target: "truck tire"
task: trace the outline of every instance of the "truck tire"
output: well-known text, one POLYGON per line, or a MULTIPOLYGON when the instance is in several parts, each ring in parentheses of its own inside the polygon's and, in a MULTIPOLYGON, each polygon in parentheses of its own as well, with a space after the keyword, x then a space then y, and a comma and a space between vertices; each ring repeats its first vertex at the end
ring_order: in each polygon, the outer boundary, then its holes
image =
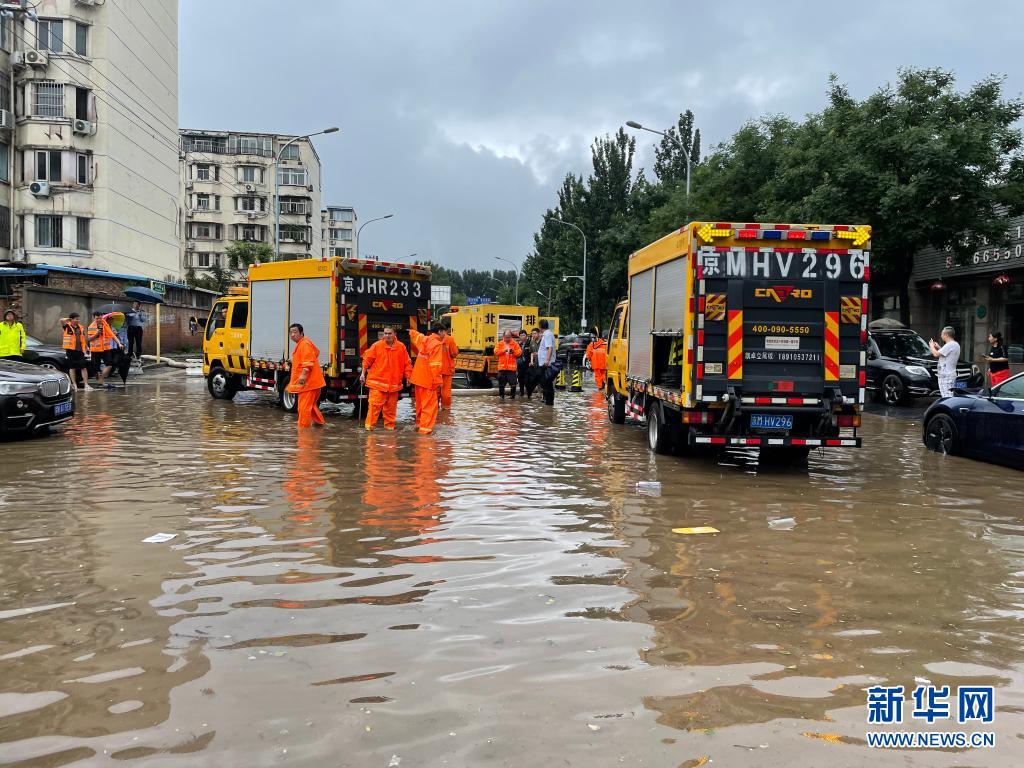
POLYGON ((650 449, 657 454, 667 454, 671 452, 673 444, 672 430, 667 421, 660 403, 656 402, 648 409, 648 441, 650 449))
POLYGON ((234 376, 220 367, 216 367, 211 370, 207 378, 207 383, 209 394, 215 399, 232 400, 237 392, 237 387, 234 376))
POLYGON ((625 411, 626 399, 613 391, 607 396, 608 406, 608 417, 610 422, 616 424, 624 424, 626 420, 625 411))
POLYGON ((282 376, 278 382, 278 392, 279 404, 282 409, 289 413, 297 413, 298 395, 287 391, 287 387, 289 380, 289 376, 282 376))

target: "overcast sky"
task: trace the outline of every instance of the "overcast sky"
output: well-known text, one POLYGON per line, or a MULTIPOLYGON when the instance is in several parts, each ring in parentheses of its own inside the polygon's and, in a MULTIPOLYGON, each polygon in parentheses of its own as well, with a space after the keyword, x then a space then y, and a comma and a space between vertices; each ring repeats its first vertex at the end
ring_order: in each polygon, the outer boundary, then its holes
MULTIPOLYGON (((451 267, 502 268, 495 255, 519 262, 532 247, 532 236, 566 172, 588 173, 592 138, 614 131, 628 119, 667 128, 686 107, 693 110, 706 147, 727 137, 746 120, 771 112, 797 116, 822 107, 828 74, 834 70, 857 97, 864 97, 905 65, 946 67, 955 70, 964 86, 992 72, 1007 75, 1006 94, 1018 97, 1024 89, 1024 5, 1017 0, 861 2, 854 5, 824 2, 569 2, 546 0, 434 2, 299 0, 182 0, 180 21, 181 125, 189 128, 304 133, 337 124, 342 132, 314 139, 323 164, 323 203, 354 205, 361 220, 392 212, 395 218, 369 225, 363 232, 362 253, 398 259, 413 253, 451 267)), ((651 141, 640 135, 640 165, 651 168, 651 141)))

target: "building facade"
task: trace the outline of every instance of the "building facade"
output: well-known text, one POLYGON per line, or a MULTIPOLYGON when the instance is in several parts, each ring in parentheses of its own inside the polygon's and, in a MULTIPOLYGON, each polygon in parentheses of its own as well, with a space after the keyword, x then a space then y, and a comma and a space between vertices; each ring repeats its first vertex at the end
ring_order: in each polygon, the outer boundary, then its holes
POLYGON ((6 194, 0 213, 0 243, 8 245, 7 256, 12 260, 140 274, 155 279, 176 279, 181 273, 181 222, 178 151, 178 10, 176 0, 42 0, 34 5, 34 14, 15 10, 1 41, 0 70, 5 73, 0 91, 0 123, 13 117, 13 129, 1 129, 7 142, 0 161, 6 171, 0 194, 6 194))
POLYGON ((354 208, 350 206, 328 206, 321 211, 321 237, 322 241, 321 256, 326 257, 337 256, 346 258, 355 256, 355 232, 357 224, 357 216, 354 208))
POLYGON ((1012 369, 1019 370, 1024 362, 1024 217, 1007 218, 1008 245, 986 246, 964 259, 958 260, 952 251, 928 249, 916 254, 910 288, 910 313, 912 326, 925 337, 938 337, 939 330, 947 324, 955 328, 966 358, 977 362, 988 350, 987 336, 990 331, 1001 331, 1008 346, 1012 369))
POLYGON ((262 133, 183 130, 181 134, 181 184, 185 214, 185 251, 183 267, 201 274, 215 265, 227 266, 226 251, 234 241, 262 243, 275 247, 275 158, 280 154, 276 169, 280 199, 280 258, 307 258, 322 255, 320 217, 321 201, 321 164, 310 139, 262 133))

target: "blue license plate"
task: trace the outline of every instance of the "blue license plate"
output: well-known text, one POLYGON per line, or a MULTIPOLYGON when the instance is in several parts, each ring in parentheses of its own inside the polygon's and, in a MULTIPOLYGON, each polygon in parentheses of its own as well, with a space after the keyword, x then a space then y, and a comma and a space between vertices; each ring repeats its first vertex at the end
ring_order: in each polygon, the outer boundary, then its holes
POLYGON ((954 389, 962 390, 967 388, 968 381, 956 381, 954 384, 954 389))
POLYGON ((55 404, 54 409, 54 415, 59 416, 67 414, 72 412, 72 402, 70 401, 55 404))
POLYGON ((750 429, 783 430, 791 430, 793 426, 793 419, 792 415, 761 414, 752 414, 750 417, 750 429))

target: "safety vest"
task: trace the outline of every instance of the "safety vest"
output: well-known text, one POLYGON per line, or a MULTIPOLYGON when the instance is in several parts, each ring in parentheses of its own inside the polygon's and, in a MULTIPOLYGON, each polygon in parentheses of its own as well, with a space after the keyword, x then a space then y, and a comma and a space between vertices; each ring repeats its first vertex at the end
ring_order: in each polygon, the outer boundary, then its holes
POLYGON ((84 353, 87 347, 86 338, 86 328, 80 324, 74 324, 68 323, 63 326, 63 348, 66 350, 76 350, 84 353))
POLYGON ((0 357, 15 356, 20 356, 25 348, 25 334, 23 326, 19 321, 10 326, 4 321, 0 320, 0 357))
POLYGON ((498 362, 498 370, 516 371, 518 364, 518 358, 521 353, 521 349, 516 341, 511 341, 508 343, 502 341, 497 344, 494 351, 498 362))
POLYGON ((103 352, 115 346, 115 339, 114 334, 105 320, 100 319, 99 322, 95 321, 89 325, 88 332, 90 337, 98 333, 96 337, 89 340, 89 348, 91 352, 103 352))
POLYGON ((607 369, 607 343, 602 339, 595 339, 588 347, 584 357, 590 360, 593 368, 602 370, 607 369))

